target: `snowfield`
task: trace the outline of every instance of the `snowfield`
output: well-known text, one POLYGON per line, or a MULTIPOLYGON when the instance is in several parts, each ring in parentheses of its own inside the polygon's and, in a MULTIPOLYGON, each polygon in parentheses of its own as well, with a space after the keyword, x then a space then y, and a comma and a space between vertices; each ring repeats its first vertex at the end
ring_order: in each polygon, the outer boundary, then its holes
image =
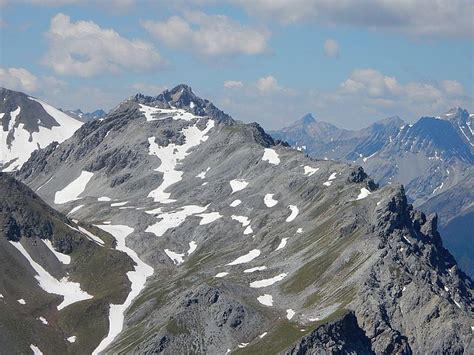
POLYGON ((84 190, 94 174, 92 172, 82 171, 79 177, 74 180, 69 184, 61 190, 55 193, 54 204, 62 204, 80 199, 79 195, 84 192, 84 190))
MULTIPOLYGON (((162 213, 156 216, 160 221, 154 224, 147 227, 145 231, 152 233, 159 237, 164 235, 168 229, 175 228, 182 224, 188 216, 199 214, 203 212, 207 209, 207 205, 203 207, 194 205, 190 205, 181 207, 180 210, 170 212, 162 213)), ((147 213, 152 213, 153 211, 147 211, 147 213)), ((212 216, 215 217, 215 215, 212 216)))
POLYGON ((163 174, 163 180, 160 186, 149 193, 148 197, 152 197, 155 202, 166 203, 171 203, 176 201, 170 198, 170 193, 165 192, 166 189, 172 185, 182 180, 183 172, 176 170, 178 162, 182 161, 189 153, 190 149, 197 146, 201 143, 206 141, 209 137, 207 135, 210 130, 214 127, 215 123, 213 120, 208 120, 205 129, 201 131, 196 124, 192 126, 185 128, 181 131, 185 137, 185 142, 183 145, 179 145, 172 143, 164 147, 158 145, 155 141, 155 137, 151 137, 148 139, 149 145, 149 154, 158 157, 161 162, 160 166, 154 170, 163 174))
POLYGON ((43 290, 49 293, 63 296, 63 300, 57 307, 58 311, 74 303, 93 298, 94 297, 81 289, 79 283, 69 282, 67 277, 59 280, 55 278, 40 265, 34 261, 24 247, 18 242, 9 241, 12 246, 13 246, 25 257, 37 274, 35 277, 43 290))
POLYGON ((44 148, 52 142, 56 141, 60 143, 72 136, 76 130, 80 128, 83 123, 73 118, 42 101, 32 97, 28 97, 30 100, 38 102, 43 108, 58 124, 58 126, 54 126, 50 129, 43 127, 39 121, 39 131, 30 133, 24 128, 25 124, 16 122, 17 118, 21 111, 19 106, 13 111, 9 113, 11 118, 7 132, 0 128, 0 145, 2 148, 0 151, 0 162, 6 163, 16 159, 12 164, 2 171, 11 172, 20 168, 29 158, 32 152, 40 148, 44 148), (6 143, 6 139, 10 133, 13 137, 10 147, 6 143))
POLYGON ((109 331, 107 335, 93 352, 93 355, 97 355, 109 346, 116 337, 123 329, 124 317, 125 312, 132 302, 140 293, 144 289, 147 278, 151 276, 154 272, 153 268, 141 260, 135 251, 126 246, 126 237, 131 234, 134 230, 133 228, 123 225, 96 225, 100 228, 114 236, 117 242, 116 249, 124 252, 136 263, 134 270, 127 273, 127 276, 131 283, 131 290, 123 304, 117 305, 110 304, 109 319, 109 331))

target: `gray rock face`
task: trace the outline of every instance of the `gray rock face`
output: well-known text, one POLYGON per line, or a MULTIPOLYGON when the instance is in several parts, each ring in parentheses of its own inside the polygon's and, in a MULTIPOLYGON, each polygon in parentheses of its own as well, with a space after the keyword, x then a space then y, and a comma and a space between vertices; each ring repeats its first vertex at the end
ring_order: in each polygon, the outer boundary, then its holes
POLYGON ((434 216, 427 217, 408 205, 403 188, 393 185, 379 189, 361 168, 331 161, 315 160, 272 139, 257 124, 245 125, 234 121, 207 102, 196 97, 189 88, 181 85, 154 98, 139 95, 122 103, 102 121, 87 122, 69 140, 36 152, 16 175, 52 206, 76 218, 89 223, 134 228, 126 239, 126 246, 136 251, 140 259, 154 269, 143 290, 126 311, 124 329, 103 353, 211 353, 278 353, 303 349, 313 352, 350 351, 437 353, 471 350, 473 310, 471 281, 460 271, 451 255, 443 248, 434 216), (366 336, 355 341, 353 330, 366 336))
POLYGON ((375 354, 371 347, 370 341, 357 323, 357 319, 353 312, 349 312, 339 320, 322 325, 301 340, 298 344, 287 351, 286 354, 296 355, 311 354, 375 354))
POLYGON ((440 216, 442 234, 446 244, 462 264, 464 270, 473 275, 473 253, 466 253, 474 239, 472 228, 458 228, 456 222, 447 228, 450 221, 463 221, 461 225, 469 219, 463 211, 468 211, 474 202, 471 192, 472 186, 471 178, 474 161, 474 139, 472 135, 474 124, 474 116, 465 110, 456 108, 439 117, 422 117, 414 125, 408 125, 398 118, 391 118, 377 122, 368 128, 357 131, 344 131, 332 126, 330 130, 317 131, 316 127, 322 127, 327 124, 313 120, 299 120, 294 125, 272 134, 275 138, 287 140, 295 147, 306 146, 305 152, 314 157, 340 160, 360 164, 378 184, 384 185, 401 182, 405 187, 408 196, 415 206, 429 213, 438 212, 440 216), (443 205, 452 206, 457 205, 454 209, 442 208, 443 205))

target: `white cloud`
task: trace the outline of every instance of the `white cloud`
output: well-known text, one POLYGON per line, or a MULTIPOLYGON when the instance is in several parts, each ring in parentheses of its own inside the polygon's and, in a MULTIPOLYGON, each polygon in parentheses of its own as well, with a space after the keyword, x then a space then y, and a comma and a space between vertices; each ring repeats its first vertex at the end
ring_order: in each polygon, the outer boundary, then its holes
POLYGON ((70 5, 96 5, 105 6, 111 8, 128 8, 135 5, 136 0, 108 0, 100 2, 96 0, 12 0, 0 0, 0 7, 10 3, 24 3, 33 5, 37 6, 54 7, 58 7, 70 5))
POLYGON ((50 28, 46 35, 49 43, 49 49, 42 62, 53 69, 59 75, 72 75, 84 77, 89 77, 97 74, 114 73, 124 70, 143 72, 158 68, 164 65, 164 61, 152 44, 138 40, 129 40, 121 36, 112 29, 104 29, 91 21, 85 21, 71 22, 70 17, 60 13, 52 18, 50 28))
POLYGON ((0 80, 1 86, 9 89, 30 92, 35 92, 38 88, 38 78, 27 70, 23 68, 0 68, 0 80))
POLYGON ((236 88, 241 88, 243 87, 243 83, 242 81, 226 80, 228 81, 224 81, 224 87, 227 88, 231 89, 236 88))
POLYGON ((394 77, 386 76, 376 70, 368 68, 370 69, 360 69, 354 70, 346 81, 341 84, 342 91, 346 93, 352 93, 364 91, 371 97, 379 97, 388 94, 396 94, 402 89, 394 77))
POLYGON ((257 55, 266 52, 268 48, 267 41, 270 35, 267 31, 244 26, 230 18, 222 15, 210 15, 200 12, 186 12, 183 17, 179 16, 173 16, 164 21, 143 21, 142 25, 148 32, 168 46, 173 48, 190 51, 206 57, 228 56, 241 54, 246 55, 257 55))
POLYGON ((260 17, 268 17, 276 19, 283 23, 298 23, 302 21, 315 21, 323 24, 359 27, 375 30, 382 30, 395 31, 417 36, 435 36, 474 37, 474 26, 472 18, 474 11, 474 2, 470 0, 370 0, 295 0, 291 1, 281 0, 227 0, 232 3, 241 6, 251 14, 260 17))
POLYGON ((280 87, 276 78, 270 75, 269 76, 263 77, 258 79, 255 84, 258 90, 262 92, 272 92, 281 91, 283 87, 280 87))
POLYGON ((339 53, 339 45, 337 41, 333 39, 327 39, 324 44, 324 51, 326 56, 329 57, 338 57, 339 53))
POLYGON ((0 67, 0 86, 13 90, 24 92, 28 94, 35 93, 50 95, 57 95, 68 85, 63 81, 51 76, 41 76, 39 77, 33 74, 24 68, 4 68, 0 67))

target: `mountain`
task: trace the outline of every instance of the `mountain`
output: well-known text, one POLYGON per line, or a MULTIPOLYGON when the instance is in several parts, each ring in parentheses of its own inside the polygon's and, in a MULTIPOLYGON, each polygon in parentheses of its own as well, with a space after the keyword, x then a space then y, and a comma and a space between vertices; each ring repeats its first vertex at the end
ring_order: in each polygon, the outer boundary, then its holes
POLYGON ((19 169, 28 159, 34 150, 45 147, 54 141, 61 142, 70 137, 83 123, 56 109, 50 105, 40 100, 20 92, 9 90, 4 88, 0 88, 0 117, 1 121, 0 142, 0 171, 5 171, 10 172, 19 169))
POLYGON ((303 123, 301 119, 291 126, 280 131, 270 133, 276 138, 286 140, 295 147, 306 146, 305 152, 313 157, 321 159, 333 159, 361 165, 377 183, 384 185, 396 182, 404 185, 409 199, 416 206, 427 212, 438 212, 445 242, 449 246, 459 245, 451 251, 470 275, 474 275, 474 255, 466 253, 463 245, 472 243, 474 233, 468 228, 452 228, 447 225, 458 217, 452 212, 469 210, 474 202, 470 193, 472 186, 465 183, 472 176, 474 160, 473 139, 474 115, 457 107, 438 117, 423 117, 413 124, 407 124, 397 117, 390 118, 377 122, 366 128, 356 131, 344 131, 334 127, 331 134, 326 132, 329 138, 322 139, 320 134, 312 134, 316 125, 320 127, 326 125, 322 122, 310 121, 303 123), (453 203, 463 202, 461 207, 455 210, 432 208, 428 206, 452 205, 449 191, 458 191, 455 196, 470 196, 453 203), (305 137, 300 132, 307 132, 305 137))
POLYGON ((121 103, 105 119, 87 122, 68 140, 36 151, 15 176, 34 190, 51 206, 84 223, 95 225, 116 237, 116 249, 128 250, 140 274, 130 278, 131 290, 121 308, 111 304, 108 336, 96 344, 95 352, 138 354, 161 353, 308 353, 325 352, 392 353, 469 353, 472 339, 472 282, 457 266, 455 260, 442 246, 435 215, 426 216, 409 205, 402 187, 394 184, 379 189, 361 168, 333 161, 317 161, 275 140, 256 124, 240 124, 208 101, 196 96, 188 86, 180 85, 155 97, 138 94, 121 103))
POLYGON ((86 122, 98 119, 100 119, 104 118, 107 114, 104 110, 100 109, 96 110, 92 112, 88 112, 84 113, 82 110, 78 109, 74 110, 62 110, 63 112, 72 117, 82 122, 86 122))
POLYGON ((0 265, 2 272, 0 279, 0 334, 1 354, 10 354, 31 353, 33 346, 39 348, 46 354, 90 354, 100 340, 108 333, 108 312, 110 303, 122 303, 130 288, 126 273, 132 269, 132 261, 127 255, 114 249, 115 240, 108 234, 98 228, 85 223, 72 220, 54 210, 42 201, 32 190, 5 173, 0 173, 0 265))

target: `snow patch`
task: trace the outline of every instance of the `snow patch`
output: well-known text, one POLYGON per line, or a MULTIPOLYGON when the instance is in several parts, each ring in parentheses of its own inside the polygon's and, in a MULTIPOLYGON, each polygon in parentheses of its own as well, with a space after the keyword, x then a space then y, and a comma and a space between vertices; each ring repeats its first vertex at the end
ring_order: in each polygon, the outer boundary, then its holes
MULTIPOLYGON (((152 233, 159 237, 164 235, 168 229, 175 228, 182 224, 188 216, 204 212, 207 208, 207 206, 203 207, 195 205, 182 206, 179 210, 158 214, 157 218, 161 219, 160 221, 154 224, 147 227, 145 231, 152 233)), ((161 208, 155 209, 157 210, 145 211, 150 214, 156 211, 161 212, 161 208)))
POLYGON ((55 193, 54 204, 62 204, 80 199, 78 196, 83 193, 87 185, 94 174, 92 172, 82 171, 79 177, 74 180, 69 184, 61 190, 55 193))
POLYGON ((184 262, 184 258, 185 254, 182 254, 174 252, 168 249, 165 249, 164 251, 167 255, 173 262, 174 264, 179 265, 184 262))
POLYGON ((234 179, 229 182, 232 190, 232 194, 238 191, 240 191, 246 188, 248 184, 248 182, 243 179, 234 179))
POLYGON ((205 179, 206 175, 206 174, 210 169, 210 167, 209 167, 204 171, 202 172, 197 175, 196 176, 196 177, 201 179, 205 179))
POLYGON ((268 268, 265 266, 257 266, 259 267, 255 267, 247 269, 242 272, 246 273, 253 273, 253 272, 266 270, 268 268))
POLYGON ((203 213, 196 216, 201 218, 200 225, 204 225, 209 224, 217 220, 222 217, 224 217, 218 212, 212 212, 208 213, 203 213))
POLYGON ((286 222, 291 222, 296 218, 299 213, 299 211, 298 207, 294 205, 290 205, 288 208, 291 210, 291 214, 287 217, 286 222))
POLYGON ((269 307, 273 306, 273 299, 272 295, 268 294, 264 294, 264 295, 257 297, 258 302, 259 302, 264 305, 269 307))
POLYGON ((337 174, 336 172, 335 172, 331 174, 326 182, 323 183, 324 186, 329 186, 331 185, 333 180, 336 178, 337 174))
POLYGON ((165 147, 159 146, 155 141, 155 137, 151 137, 148 139, 149 145, 149 155, 153 155, 159 158, 161 162, 160 166, 154 170, 163 174, 163 180, 160 186, 149 193, 148 197, 153 198, 154 202, 167 203, 171 203, 176 201, 170 198, 171 194, 164 191, 172 185, 182 180, 183 171, 176 170, 178 162, 182 161, 189 153, 190 149, 197 146, 209 138, 207 135, 210 130, 214 127, 215 123, 213 120, 208 120, 205 129, 201 131, 196 124, 192 126, 185 128, 181 131, 185 137, 185 143, 182 145, 178 145, 173 143, 169 144, 165 147))
POLYGON ((309 166, 304 166, 304 175, 311 176, 316 173, 319 169, 320 168, 313 168, 309 166))
POLYGON ((107 202, 111 201, 111 198, 110 198, 106 196, 101 196, 103 197, 99 197, 98 200, 100 202, 107 202))
POLYGON ((93 355, 97 355, 102 351, 109 346, 109 345, 123 329, 124 317, 124 313, 134 300, 144 288, 147 278, 151 276, 154 272, 153 268, 145 263, 140 259, 135 251, 126 246, 126 237, 131 234, 134 230, 133 228, 123 225, 96 225, 100 228, 114 236, 117 242, 116 249, 125 252, 135 263, 134 271, 128 271, 127 276, 131 283, 131 290, 123 304, 117 305, 111 304, 109 314, 109 331, 107 335, 93 352, 93 355))
POLYGON ((226 272, 221 272, 217 274, 213 277, 217 278, 221 278, 226 276, 230 273, 226 272))
POLYGON ((277 282, 278 282, 284 279, 287 275, 286 273, 282 273, 274 277, 267 279, 260 280, 256 281, 250 283, 250 287, 253 288, 261 288, 270 286, 277 282))
POLYGON ((237 199, 233 201, 230 205, 230 207, 236 207, 241 204, 241 200, 237 199))
POLYGON ((51 275, 40 265, 34 261, 24 247, 18 242, 9 241, 28 261, 37 274, 35 277, 42 289, 49 293, 63 296, 63 300, 57 307, 58 311, 74 303, 93 298, 93 296, 82 290, 79 283, 69 282, 67 277, 57 280, 51 275))
POLYGON ((59 252, 54 249, 50 240, 46 239, 41 239, 43 242, 48 248, 55 256, 60 262, 66 265, 70 264, 71 260, 71 258, 70 256, 59 252))
POLYGON ((273 198, 274 194, 266 194, 264 198, 264 202, 266 206, 270 208, 275 206, 276 204, 277 206, 278 201, 273 198))
POLYGON ((282 238, 281 242, 280 243, 276 249, 277 250, 283 249, 286 246, 287 242, 287 240, 290 238, 282 238))
POLYGON ((19 299, 16 301, 20 304, 25 305, 26 303, 27 302, 23 299, 19 299))
POLYGON ((44 317, 40 316, 41 317, 37 318, 42 324, 47 325, 48 325, 48 322, 44 317))
POLYGON ((260 250, 256 249, 253 249, 246 254, 240 257, 239 257, 230 263, 226 264, 230 266, 234 265, 237 265, 250 262, 251 261, 256 258, 261 254, 260 250))
POLYGON ((43 355, 42 351, 36 346, 32 344, 31 343, 30 348, 33 352, 33 355, 43 355))
POLYGON ((356 200, 361 200, 369 196, 371 193, 368 189, 364 187, 365 188, 361 188, 360 191, 359 195, 358 195, 356 200))
POLYGON ((298 228, 296 232, 296 233, 301 234, 303 233, 303 229, 302 228, 298 228))
POLYGON ((244 216, 232 215, 231 218, 232 219, 237 221, 241 223, 243 227, 245 227, 249 225, 251 221, 248 217, 244 216))
POLYGON ((67 341, 71 343, 75 343, 77 339, 77 337, 75 336, 71 336, 67 338, 67 341))
POLYGON ((75 207, 71 210, 71 211, 66 214, 69 214, 67 215, 72 214, 76 212, 83 207, 85 206, 83 205, 79 205, 75 207))
POLYGON ((78 227, 79 231, 87 236, 88 238, 97 243, 101 246, 102 246, 105 244, 103 240, 100 238, 96 236, 84 228, 79 226, 78 227))
POLYGON ((262 159, 264 161, 268 161, 270 164, 277 165, 281 162, 280 161, 278 153, 273 149, 269 148, 265 148, 264 153, 262 159))
POLYGON ((129 202, 127 201, 123 201, 125 202, 119 202, 111 203, 111 207, 120 207, 125 205, 129 202))
POLYGON ((295 311, 291 309, 287 309, 286 312, 287 313, 286 316, 288 320, 291 320, 295 314, 295 311))
POLYGON ((197 246, 196 242, 195 241, 191 241, 190 243, 189 241, 189 248, 187 252, 188 255, 190 255, 196 250, 197 246))

